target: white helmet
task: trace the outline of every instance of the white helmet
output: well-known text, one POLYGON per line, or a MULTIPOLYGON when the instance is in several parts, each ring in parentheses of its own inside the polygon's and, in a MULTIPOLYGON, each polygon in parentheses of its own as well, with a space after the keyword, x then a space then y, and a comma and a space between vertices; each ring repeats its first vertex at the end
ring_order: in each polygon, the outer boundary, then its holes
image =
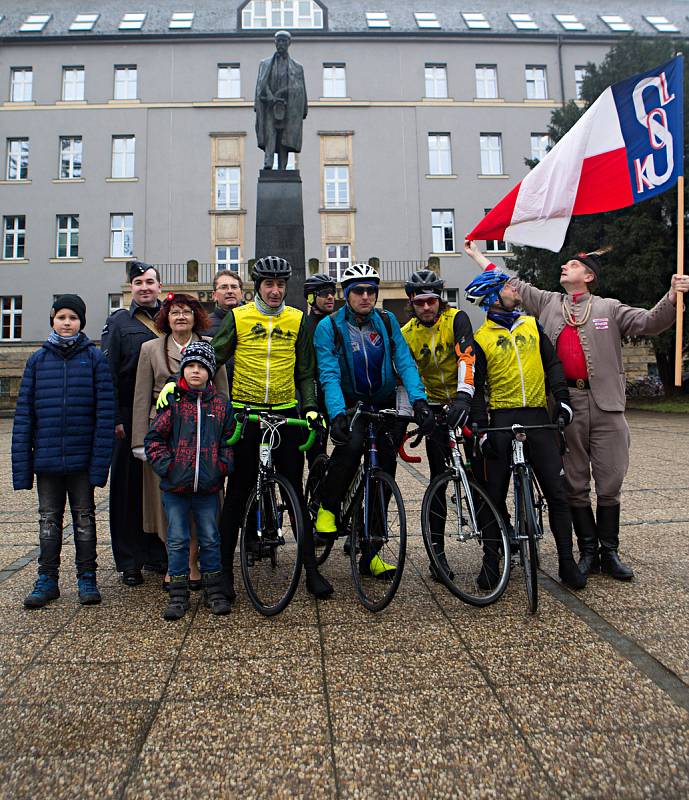
POLYGON ((378 286, 380 282, 380 277, 378 272, 368 264, 364 263, 356 263, 347 267, 342 274, 341 279, 341 286, 344 289, 351 284, 360 283, 366 283, 378 286))

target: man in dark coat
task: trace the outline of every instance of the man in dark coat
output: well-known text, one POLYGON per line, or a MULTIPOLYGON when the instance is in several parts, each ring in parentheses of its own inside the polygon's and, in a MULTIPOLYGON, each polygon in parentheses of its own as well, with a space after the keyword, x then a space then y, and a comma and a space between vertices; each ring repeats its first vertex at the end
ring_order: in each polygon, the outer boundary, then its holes
POLYGON ((265 151, 264 169, 273 169, 274 154, 278 153, 278 170, 286 169, 289 152, 300 152, 302 141, 302 124, 307 115, 308 107, 303 67, 287 55, 292 36, 286 31, 278 31, 275 35, 276 52, 269 58, 262 60, 259 65, 255 96, 256 128, 258 147, 265 151))

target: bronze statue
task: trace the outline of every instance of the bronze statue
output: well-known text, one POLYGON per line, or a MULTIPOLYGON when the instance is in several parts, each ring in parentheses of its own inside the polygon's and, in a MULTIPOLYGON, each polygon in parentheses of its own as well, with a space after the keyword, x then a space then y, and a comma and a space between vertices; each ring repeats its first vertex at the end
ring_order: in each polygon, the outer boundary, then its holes
POLYGON ((300 152, 302 141, 302 120, 306 118, 308 109, 303 67, 288 56, 288 50, 291 40, 291 34, 286 31, 279 31, 274 34, 276 52, 270 57, 261 61, 259 65, 255 94, 256 130, 258 145, 265 152, 264 169, 273 169, 274 154, 278 153, 278 170, 286 169, 289 152, 300 152))

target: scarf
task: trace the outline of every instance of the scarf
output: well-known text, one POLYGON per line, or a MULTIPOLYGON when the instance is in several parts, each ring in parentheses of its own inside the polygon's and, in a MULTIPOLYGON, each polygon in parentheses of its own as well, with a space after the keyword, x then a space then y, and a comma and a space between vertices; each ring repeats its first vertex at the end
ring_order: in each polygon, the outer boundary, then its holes
POLYGON ((516 321, 524 312, 516 310, 510 311, 499 311, 491 309, 488 313, 488 319, 510 330, 516 321))
POLYGON ((56 346, 64 350, 67 350, 74 346, 81 337, 81 332, 69 337, 62 337, 54 331, 52 331, 47 341, 56 346))
POLYGON ((270 307, 263 301, 258 293, 257 293, 254 299, 255 304, 258 310, 263 314, 269 316, 276 316, 282 312, 285 308, 284 300, 279 307, 275 308, 270 307))

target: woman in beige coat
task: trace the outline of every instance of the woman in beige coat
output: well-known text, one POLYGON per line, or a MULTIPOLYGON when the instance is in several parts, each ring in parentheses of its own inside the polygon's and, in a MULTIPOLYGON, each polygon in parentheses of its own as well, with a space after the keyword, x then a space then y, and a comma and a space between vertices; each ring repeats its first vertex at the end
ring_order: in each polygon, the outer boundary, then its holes
MULTIPOLYGON (((156 413, 156 401, 161 390, 171 377, 178 375, 183 350, 192 341, 204 338, 200 334, 209 327, 208 315, 197 299, 188 294, 169 293, 154 321, 161 332, 159 338, 147 342, 142 346, 137 370, 132 421, 132 453, 145 462, 144 438, 156 413)), ((155 533, 165 542, 167 532, 167 520, 163 509, 158 477, 146 462, 143 471, 143 527, 146 532, 155 533)), ((194 535, 190 550, 190 581, 200 581, 196 538, 194 535)), ((226 370, 220 369, 214 379, 217 389, 225 398, 229 395, 226 370)))

